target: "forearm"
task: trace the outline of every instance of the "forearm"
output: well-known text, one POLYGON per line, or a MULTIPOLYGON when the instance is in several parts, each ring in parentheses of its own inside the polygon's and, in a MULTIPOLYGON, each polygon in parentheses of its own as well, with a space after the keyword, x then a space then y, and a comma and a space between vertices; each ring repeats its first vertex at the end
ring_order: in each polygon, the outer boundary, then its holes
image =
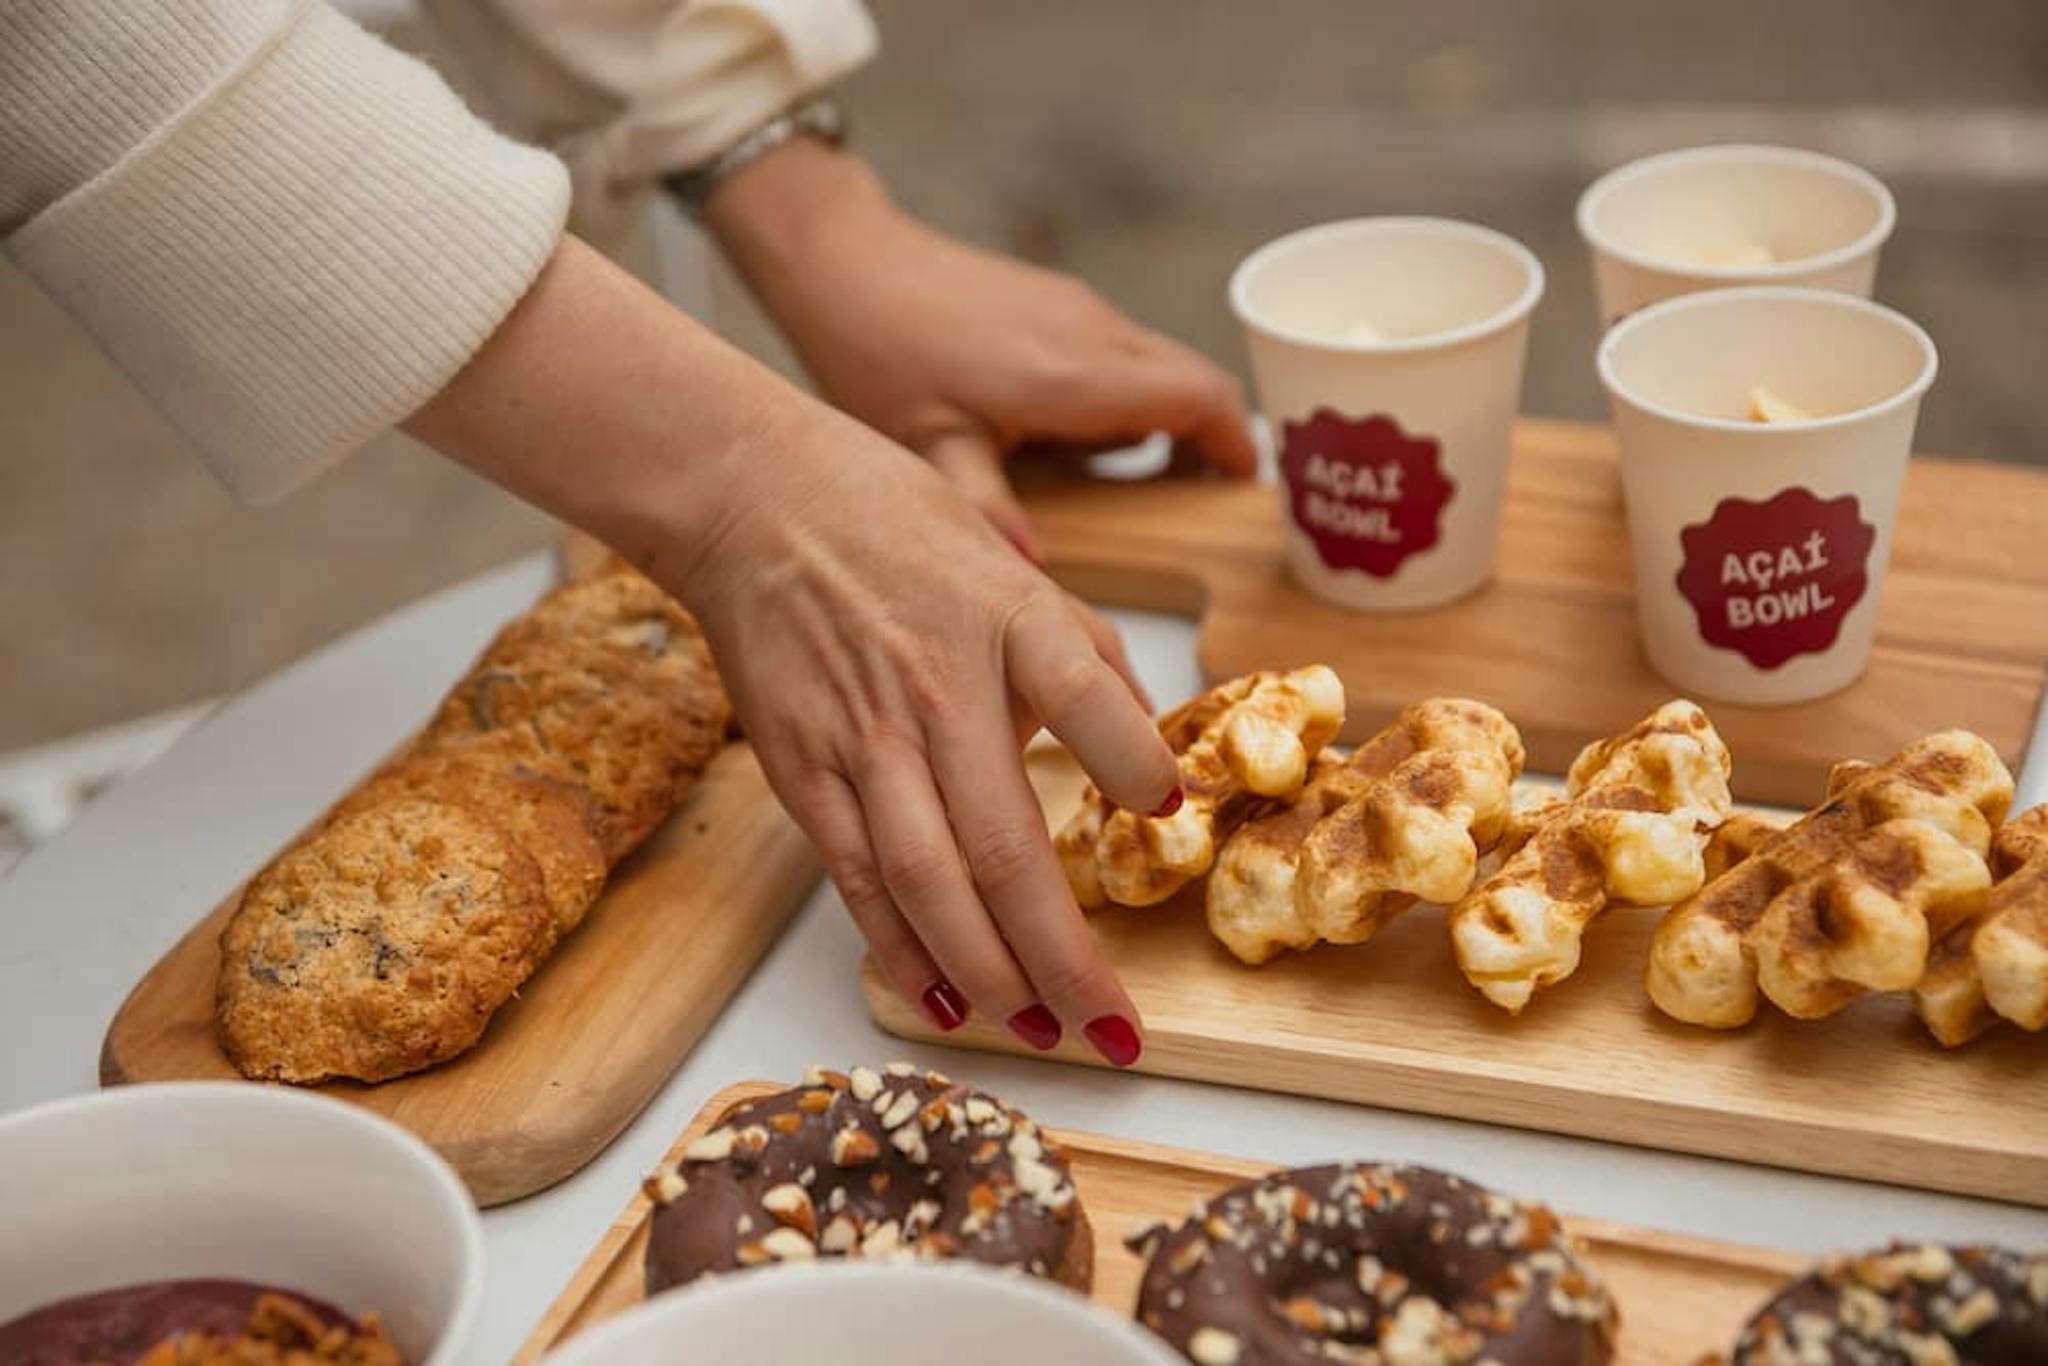
POLYGON ((830 440, 838 416, 707 331, 578 240, 569 236, 503 325, 448 386, 403 424, 405 431, 560 518, 591 533, 672 587, 687 577, 695 556, 714 536, 747 467, 763 453, 830 440))

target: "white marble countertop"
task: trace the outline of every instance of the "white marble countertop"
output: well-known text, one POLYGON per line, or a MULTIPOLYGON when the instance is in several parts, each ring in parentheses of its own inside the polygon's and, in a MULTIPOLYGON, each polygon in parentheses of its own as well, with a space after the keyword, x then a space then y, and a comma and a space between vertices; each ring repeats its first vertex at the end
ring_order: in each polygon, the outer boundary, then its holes
MULTIPOLYGON (((491 1266, 483 1325, 469 1360, 504 1363, 651 1166, 709 1094, 738 1079, 793 1079, 806 1065, 910 1057, 976 1080, 1051 1123, 1289 1164, 1352 1156, 1426 1161, 1581 1214, 1808 1252, 1900 1236, 2048 1241, 2048 1215, 2038 1210, 1475 1124, 1150 1077, 904 1044, 874 1027, 863 1010, 854 973, 860 942, 829 888, 821 888, 704 1039, 634 1124, 588 1168, 553 1189, 484 1215, 491 1266)), ((100 1037, 129 987, 172 942, 418 721, 498 623, 528 603, 548 581, 549 565, 536 556, 424 601, 312 655, 222 708, 157 763, 122 784, 0 882, 0 1112, 94 1088, 100 1037)), ((1195 689, 1191 626, 1168 618, 1114 612, 1145 682, 1162 699, 1195 689)), ((2038 735, 2021 790, 2033 802, 2048 796, 2048 735, 2038 735)))

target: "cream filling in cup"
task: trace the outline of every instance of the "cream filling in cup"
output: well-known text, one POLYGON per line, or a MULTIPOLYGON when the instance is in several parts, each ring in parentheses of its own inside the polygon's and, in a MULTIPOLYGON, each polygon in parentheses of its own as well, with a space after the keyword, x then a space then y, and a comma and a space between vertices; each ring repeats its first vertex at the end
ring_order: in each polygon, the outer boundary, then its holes
POLYGON ((1869 172, 1836 158, 1794 148, 1732 145, 1691 148, 1656 155, 1624 165, 1596 181, 1582 195, 1577 206, 1577 228, 1590 249, 1599 310, 1605 326, 1655 301, 1699 290, 1751 284, 1806 286, 1870 297, 1881 248, 1893 229, 1897 213, 1890 191, 1869 172))
POLYGON ((1480 587, 1492 575, 1512 426, 1518 410, 1530 313, 1543 293, 1544 272, 1533 254, 1515 240, 1482 226, 1431 218, 1388 217, 1337 222, 1295 232, 1258 249, 1237 268, 1228 287, 1231 305, 1246 330, 1259 401, 1274 430, 1290 569, 1305 589, 1356 610, 1414 610, 1456 599, 1480 587))
POLYGON ((1650 306, 1613 327, 1598 350, 1597 369, 1610 397, 1620 450, 1641 635, 1651 665, 1684 691, 1736 703, 1779 704, 1817 698, 1853 683, 1868 662, 1897 506, 1920 401, 1937 372, 1935 347, 1921 327, 1890 309, 1836 292, 1754 286, 1695 294, 1650 306))

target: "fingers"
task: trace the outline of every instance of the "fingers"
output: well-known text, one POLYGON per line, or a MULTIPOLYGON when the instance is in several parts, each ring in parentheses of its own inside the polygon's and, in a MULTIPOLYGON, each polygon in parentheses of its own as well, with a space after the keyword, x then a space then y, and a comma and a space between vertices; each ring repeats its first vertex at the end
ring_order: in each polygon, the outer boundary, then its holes
POLYGON ((946 978, 958 986, 975 1006, 1006 1022, 1036 1047, 1050 1047, 1060 1034, 1057 1022, 1047 1015, 1033 986, 989 915, 969 873, 925 755, 909 741, 879 737, 869 743, 854 780, 879 883, 946 978), (1031 1017, 1034 1005, 1042 1021, 1031 1017))
POLYGON ((1128 686, 1139 705, 1149 714, 1157 710, 1154 703, 1129 660, 1121 636, 1112 624, 1081 599, 1068 594, 1068 604, 1093 642, 1098 653, 1128 686))
POLYGON ((1175 759, 1123 677, 1099 653, 1094 639, 1060 599, 1047 595, 1032 599, 1012 617, 1004 638, 1005 666, 1016 696, 1065 744, 1102 793, 1115 804, 1138 812, 1158 812, 1179 804, 1178 770, 1175 759))
POLYGON ((938 719, 929 746, 935 775, 975 889, 1039 996, 1066 1025, 1079 1030, 1105 1059, 1120 1067, 1132 1064, 1141 1048, 1137 1011, 1109 967, 1075 901, 1046 832, 1044 817, 1004 728, 961 711, 938 719))
POLYGON ((1016 498, 1005 472, 1003 452, 987 434, 965 428, 954 428, 919 443, 924 455, 1010 543, 1036 565, 1044 562, 1027 513, 1016 498))
POLYGON ((952 1031, 967 1020, 968 1003, 957 988, 945 977, 891 897, 879 871, 858 800, 844 779, 830 772, 819 772, 810 779, 804 796, 791 805, 822 854, 829 873, 854 922, 898 994, 925 1013, 943 1030, 952 1031))
POLYGON ((1257 451, 1249 427, 1249 418, 1237 385, 1226 373, 1198 353, 1162 335, 1146 332, 1144 346, 1161 374, 1160 384, 1180 387, 1186 392, 1179 422, 1159 425, 1177 439, 1177 450, 1192 451, 1220 472, 1238 478, 1251 478, 1257 473, 1257 451))
POLYGON ((1238 387, 1225 372, 1192 350, 1157 334, 1137 331, 1128 343, 1095 362, 1062 370, 1058 380, 1035 398, 1033 421, 1023 435, 1081 442, 1132 440, 1163 430, 1222 473, 1247 479, 1257 472, 1257 454, 1238 387))

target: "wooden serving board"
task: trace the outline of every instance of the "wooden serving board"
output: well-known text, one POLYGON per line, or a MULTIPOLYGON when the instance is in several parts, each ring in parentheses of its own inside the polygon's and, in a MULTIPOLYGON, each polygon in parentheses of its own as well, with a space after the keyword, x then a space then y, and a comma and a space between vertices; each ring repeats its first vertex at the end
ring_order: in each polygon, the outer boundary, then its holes
MULTIPOLYGON (((1415 907, 1360 947, 1319 946, 1251 969, 1229 956, 1205 929, 1199 885, 1153 909, 1110 908, 1091 917, 1096 936, 1146 1022, 1139 1070, 2048 1206, 2048 1038, 2004 1025, 1958 1051, 1939 1048, 1914 1018, 1904 994, 1868 997, 1824 1022, 1797 1022, 1768 1008, 1746 1029, 1723 1033, 1681 1025, 1655 1011, 1641 981, 1657 910, 1611 910, 1590 929, 1580 970, 1513 1018, 1486 1001, 1458 974, 1440 908, 1415 907)), ((884 1028, 903 1037, 1030 1056, 1027 1046, 976 1015, 959 1031, 943 1035, 897 997, 870 959, 862 967, 868 1009, 884 1028)), ((1040 745, 1026 755, 1033 782, 1055 828, 1077 804, 1083 779, 1063 749, 1040 745)), ((1100 1066, 1094 1052, 1069 1040, 1052 1057, 1100 1066)))
MULTIPOLYGON (((777 804, 748 745, 728 744, 669 822, 617 869, 586 918, 493 1020, 478 1047, 444 1065, 375 1086, 339 1081, 311 1088, 389 1117, 431 1144, 456 1168, 482 1206, 511 1201, 567 1177, 597 1155, 645 1105, 713 1021, 822 875, 808 841, 777 804)), ((103 1085, 166 1080, 240 1078, 215 1041, 213 1014, 220 934, 240 898, 239 888, 175 945, 137 984, 107 1030, 99 1065, 103 1085)))
MULTIPOLYGON (((1346 739, 1363 739, 1418 697, 1454 693, 1494 703, 1521 727, 1534 769, 1561 773, 1581 745, 1631 723, 1677 691, 1650 669, 1638 646, 1616 450, 1607 428, 1527 420, 1516 430, 1496 580, 1474 597, 1418 613, 1365 615, 1326 605, 1295 586, 1285 571, 1279 503, 1272 488, 1201 481, 1048 483, 1027 489, 1025 498, 1054 576, 1088 600, 1199 616, 1199 668, 1210 683, 1259 669, 1321 661, 1338 669, 1350 694, 1346 739)), ((1842 757, 1880 758, 1927 731, 1961 725, 1986 736, 2015 767, 2024 755, 2048 678, 2048 473, 1970 461, 1916 459, 1905 483, 1871 668, 1855 686, 1824 700, 1775 709, 1708 703, 1736 758, 1736 793, 1749 800, 1804 807, 1819 798, 1829 766, 1842 757)))
MULTIPOLYGON (((1622 1309, 1618 1366, 1693 1366, 1705 1352, 1725 1351, 1755 1307, 1806 1264, 1794 1255, 1565 1216, 1564 1222, 1584 1242, 1622 1309)), ((1068 1152, 1076 1185, 1096 1238, 1094 1300, 1123 1315, 1132 1313, 1143 1263, 1122 1244, 1125 1236, 1159 1221, 1181 1220, 1194 1202, 1271 1169, 1258 1163, 1067 1130, 1054 1131, 1068 1152)), ((588 1327, 641 1302, 650 1200, 637 1191, 523 1345, 514 1362, 526 1366, 588 1327)), ((782 1088, 752 1081, 726 1088, 707 1103, 664 1160, 674 1162, 683 1148, 737 1105, 782 1088)))

